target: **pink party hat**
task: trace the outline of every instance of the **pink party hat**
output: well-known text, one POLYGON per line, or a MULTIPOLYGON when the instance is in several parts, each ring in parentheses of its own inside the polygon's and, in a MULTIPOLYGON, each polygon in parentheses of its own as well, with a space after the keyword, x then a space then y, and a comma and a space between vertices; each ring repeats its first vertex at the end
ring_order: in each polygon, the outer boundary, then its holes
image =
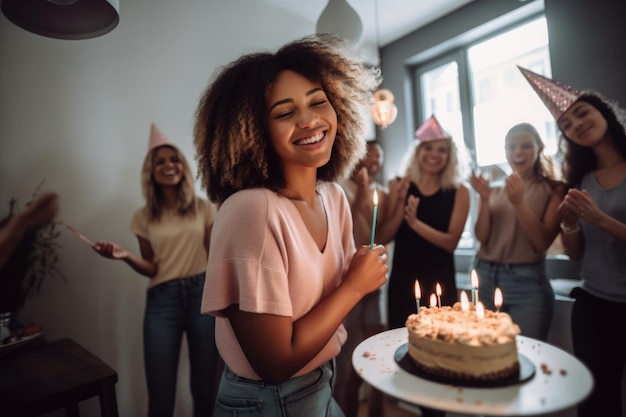
POLYGON ((451 135, 444 130, 433 114, 415 133, 416 138, 422 143, 442 139, 451 139, 451 135))
POLYGON ((555 120, 558 120, 571 105, 580 98, 582 94, 571 87, 559 82, 533 72, 519 66, 518 68, 551 113, 555 120))
POLYGON ((151 123, 151 127, 148 148, 148 153, 152 150, 157 147, 165 145, 172 145, 154 123, 151 123))

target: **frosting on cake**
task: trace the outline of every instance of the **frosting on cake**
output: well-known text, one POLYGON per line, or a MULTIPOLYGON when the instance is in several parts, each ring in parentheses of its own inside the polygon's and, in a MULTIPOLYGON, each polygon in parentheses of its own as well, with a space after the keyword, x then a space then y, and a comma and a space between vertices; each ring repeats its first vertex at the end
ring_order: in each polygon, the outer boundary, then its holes
POLYGON ((516 337, 520 332, 519 326, 514 323, 509 315, 502 312, 484 311, 484 317, 479 317, 472 305, 468 311, 463 311, 459 302, 452 306, 420 308, 419 314, 411 314, 406 321, 409 336, 408 353, 418 367, 431 374, 460 379, 480 380, 497 379, 512 375, 519 371, 516 341, 516 337))

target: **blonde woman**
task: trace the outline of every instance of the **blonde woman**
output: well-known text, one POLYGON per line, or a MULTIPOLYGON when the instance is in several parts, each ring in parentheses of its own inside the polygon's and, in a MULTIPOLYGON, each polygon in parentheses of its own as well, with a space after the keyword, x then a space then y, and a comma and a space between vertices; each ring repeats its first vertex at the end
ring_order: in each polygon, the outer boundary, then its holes
POLYGON ((182 337, 186 334, 190 364, 190 387, 192 392, 194 416, 210 416, 213 408, 218 357, 214 336, 214 317, 200 314, 200 305, 204 284, 211 230, 216 213, 215 205, 195 195, 194 180, 190 167, 181 151, 168 141, 156 127, 152 125, 149 148, 143 164, 141 179, 146 204, 134 213, 129 230, 138 237, 140 257, 113 242, 101 241, 95 243, 94 250, 104 257, 123 261, 140 274, 149 278, 143 328, 144 342, 144 361, 148 392, 148 416, 172 416, 175 408, 176 382, 182 337))
POLYGON ((414 283, 417 278, 421 288, 421 305, 428 306, 430 294, 435 293, 437 282, 442 286, 441 305, 451 305, 458 300, 455 279, 456 274, 453 255, 462 234, 469 209, 469 189, 461 183, 457 151, 452 137, 441 126, 433 115, 416 133, 416 141, 408 153, 409 166, 406 172, 410 180, 410 184, 406 197, 406 204, 395 217, 396 231, 391 275, 389 280, 388 299, 387 303, 390 328, 404 327, 408 315, 416 312, 416 304, 414 294, 414 283))
MULTIPOLYGON (((404 204, 394 215, 389 227, 395 230, 392 269, 388 288, 387 301, 389 328, 405 327, 406 318, 417 310, 414 289, 415 280, 419 280, 421 291, 421 305, 428 306, 430 295, 436 293, 438 283, 441 287, 441 305, 451 305, 457 300, 456 275, 454 260, 454 253, 463 231, 469 210, 469 189, 460 182, 461 172, 457 151, 454 141, 433 115, 415 133, 416 138, 407 155, 404 181, 410 180, 404 204)), ((444 411, 421 407, 423 417, 445 416, 444 411)))

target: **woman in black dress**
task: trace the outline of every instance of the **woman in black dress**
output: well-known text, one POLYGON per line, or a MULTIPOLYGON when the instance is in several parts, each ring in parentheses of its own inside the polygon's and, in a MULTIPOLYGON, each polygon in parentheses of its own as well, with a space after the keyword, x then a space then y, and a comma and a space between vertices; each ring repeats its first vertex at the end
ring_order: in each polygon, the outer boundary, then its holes
POLYGON ((441 284, 441 305, 451 305, 458 299, 455 281, 454 251, 463 232, 469 209, 469 189, 460 183, 460 178, 456 147, 450 135, 446 133, 433 115, 416 133, 417 140, 406 174, 411 179, 405 205, 394 217, 394 221, 398 223, 394 246, 393 263, 389 282, 387 303, 389 328, 403 327, 408 316, 416 311, 414 288, 415 279, 419 280, 421 291, 421 305, 428 306, 430 294, 436 293, 436 283, 441 284))

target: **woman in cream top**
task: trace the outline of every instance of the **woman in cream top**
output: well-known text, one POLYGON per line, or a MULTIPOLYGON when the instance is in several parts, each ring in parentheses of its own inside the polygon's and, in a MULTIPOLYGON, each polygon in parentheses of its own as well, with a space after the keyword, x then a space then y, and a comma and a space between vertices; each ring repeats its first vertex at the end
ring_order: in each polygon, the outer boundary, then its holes
POLYGON ((507 161, 514 172, 506 178, 504 186, 491 187, 486 179, 474 173, 470 180, 473 188, 479 195, 479 212, 475 227, 475 234, 480 244, 474 264, 479 280, 479 298, 487 308, 494 310, 494 291, 498 286, 502 291, 504 300, 501 310, 510 314, 514 322, 519 325, 522 335, 546 340, 553 315, 554 294, 545 270, 545 258, 547 250, 559 232, 560 217, 557 210, 564 194, 564 185, 554 179, 550 165, 543 154, 544 144, 534 126, 523 123, 511 127, 505 138, 505 150, 507 161))

